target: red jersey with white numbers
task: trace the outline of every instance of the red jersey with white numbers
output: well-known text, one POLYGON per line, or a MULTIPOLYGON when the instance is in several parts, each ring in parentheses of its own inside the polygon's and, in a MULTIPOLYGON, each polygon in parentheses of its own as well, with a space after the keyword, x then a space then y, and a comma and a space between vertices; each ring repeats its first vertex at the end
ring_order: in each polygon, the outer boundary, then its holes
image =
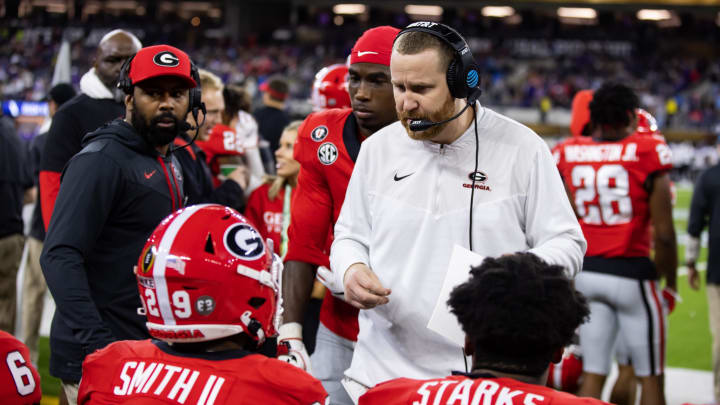
POLYGON ((617 257, 648 257, 650 246, 649 186, 652 174, 668 171, 672 168, 670 149, 661 136, 642 135, 635 133, 619 141, 598 141, 588 137, 572 137, 554 148, 555 159, 561 174, 573 197, 583 232, 588 244, 586 256, 617 257))
POLYGON ((203 150, 206 154, 209 162, 214 157, 220 155, 243 155, 245 150, 234 129, 228 126, 221 124, 217 124, 210 132, 207 142, 198 140, 196 142, 203 150))
POLYGON ((218 157, 225 156, 244 156, 245 150, 235 130, 228 126, 221 124, 217 124, 212 129, 209 134, 208 140, 204 141, 198 140, 195 143, 202 149, 206 156, 207 163, 210 168, 213 175, 213 182, 215 187, 219 186, 222 182, 217 177, 220 173, 220 165, 218 161, 218 157))
MULTIPOLYGON (((354 116, 350 108, 344 109, 331 109, 309 115, 299 128, 294 150, 294 157, 301 165, 297 186, 293 194, 291 210, 291 221, 288 233, 289 241, 288 250, 285 260, 299 261, 329 267, 329 250, 328 235, 332 230, 339 215, 361 142, 354 116)), ((330 294, 326 294, 320 313, 320 322, 330 330, 344 338, 355 341, 358 333, 357 316, 358 310, 330 294)))
POLYGON ((283 209, 285 194, 285 187, 281 188, 274 199, 270 199, 268 194, 271 184, 265 183, 252 192, 248 200, 244 215, 255 227, 260 233, 264 241, 268 238, 273 240, 275 253, 280 254, 281 241, 282 239, 281 235, 283 223, 283 209))
POLYGON ((420 405, 449 404, 458 405, 481 404, 532 405, 550 404, 557 405, 583 404, 592 405, 601 405, 606 403, 597 399, 577 397, 568 393, 558 391, 544 386, 525 383, 509 378, 497 378, 463 374, 450 376, 444 378, 428 380, 419 380, 403 378, 392 380, 379 384, 360 397, 358 405, 420 405))
POLYGON ((131 400, 149 399, 169 404, 215 405, 228 404, 282 404, 325 405, 328 397, 320 382, 302 370, 287 363, 258 354, 254 354, 241 350, 195 353, 190 354, 178 352, 165 342, 145 340, 141 341, 122 341, 116 342, 88 356, 83 364, 83 374, 78 395, 78 404, 121 404, 131 400))
POLYGON ((42 394, 39 374, 31 363, 28 349, 25 345, 10 334, 4 331, 0 331, 0 356, 2 356, 2 361, 0 364, 0 403, 4 405, 16 405, 35 404, 40 402, 42 394))

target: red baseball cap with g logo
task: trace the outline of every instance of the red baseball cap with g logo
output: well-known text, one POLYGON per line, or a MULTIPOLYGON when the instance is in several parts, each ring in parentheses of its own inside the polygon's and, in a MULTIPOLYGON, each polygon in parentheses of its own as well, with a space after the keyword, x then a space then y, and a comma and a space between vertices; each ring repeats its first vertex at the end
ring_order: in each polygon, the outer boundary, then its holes
POLYGON ((143 48, 136 53, 131 62, 128 75, 133 86, 138 83, 151 78, 163 76, 173 76, 181 78, 187 83, 188 87, 193 88, 198 85, 192 76, 191 71, 191 62, 189 57, 186 53, 179 49, 168 45, 157 45, 143 48))

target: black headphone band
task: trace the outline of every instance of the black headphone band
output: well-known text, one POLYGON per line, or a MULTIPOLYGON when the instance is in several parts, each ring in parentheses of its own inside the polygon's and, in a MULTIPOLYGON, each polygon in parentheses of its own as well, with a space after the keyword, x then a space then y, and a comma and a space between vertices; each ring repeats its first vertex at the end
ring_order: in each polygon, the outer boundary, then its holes
POLYGON ((405 33, 412 32, 424 32, 437 38, 452 48, 455 54, 454 61, 451 62, 447 73, 447 79, 451 94, 456 98, 466 98, 470 101, 474 102, 480 95, 480 83, 479 70, 466 40, 454 29, 444 24, 432 22, 417 22, 409 25, 398 33, 396 39, 405 33))

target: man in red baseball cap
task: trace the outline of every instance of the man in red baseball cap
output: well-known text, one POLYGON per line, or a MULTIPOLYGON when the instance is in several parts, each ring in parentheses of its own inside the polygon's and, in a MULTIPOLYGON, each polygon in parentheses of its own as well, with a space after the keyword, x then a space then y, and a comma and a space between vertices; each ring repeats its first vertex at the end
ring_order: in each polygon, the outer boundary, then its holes
POLYGON ((57 305, 50 337, 60 334, 63 339, 73 339, 76 343, 74 350, 54 350, 51 366, 65 368, 74 379, 63 379, 63 387, 71 404, 76 401, 82 361, 86 356, 116 340, 149 338, 144 316, 137 310, 142 307, 132 269, 147 237, 161 220, 184 205, 183 178, 178 162, 169 150, 169 145, 177 135, 189 126, 184 120, 187 113, 201 108, 199 93, 194 89, 198 83, 197 74, 189 58, 182 50, 166 45, 141 48, 123 67, 118 87, 125 92, 126 117, 109 122, 84 137, 82 150, 70 160, 64 170, 62 181, 40 260, 45 278, 57 305))
POLYGON ((344 200, 345 192, 362 142, 378 130, 397 120, 389 69, 392 44, 399 30, 388 25, 367 30, 356 42, 349 59, 348 87, 352 108, 338 108, 317 112, 308 116, 300 127, 294 149, 294 158, 302 164, 297 186, 293 193, 288 234, 289 243, 285 258, 287 271, 283 277, 285 308, 284 316, 285 324, 279 329, 278 346, 280 357, 308 371, 321 381, 329 395, 331 404, 353 404, 340 382, 345 370, 349 368, 358 331, 357 310, 334 296, 326 293, 321 309, 316 348, 312 358, 312 366, 303 342, 302 325, 317 269, 320 279, 329 266, 329 243, 344 200))

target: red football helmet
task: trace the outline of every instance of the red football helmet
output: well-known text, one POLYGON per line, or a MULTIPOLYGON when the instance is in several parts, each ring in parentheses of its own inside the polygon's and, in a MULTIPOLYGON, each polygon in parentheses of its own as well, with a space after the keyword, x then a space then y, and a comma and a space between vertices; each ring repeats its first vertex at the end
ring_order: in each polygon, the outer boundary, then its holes
POLYGON ((636 113, 638 118, 638 122, 636 132, 640 134, 650 135, 659 134, 659 131, 656 119, 647 111, 641 108, 637 108, 636 113))
POLYGON ((188 206, 165 218, 147 240, 135 270, 148 328, 153 337, 170 342, 194 342, 218 339, 243 332, 260 344, 268 337, 274 336, 281 322, 282 308, 281 296, 282 262, 263 241, 258 231, 241 215, 231 208, 212 204, 188 206))
POLYGON ((322 68, 316 75, 312 88, 311 102, 313 105, 313 111, 320 111, 332 108, 343 108, 351 106, 350 101, 346 78, 348 74, 348 67, 343 64, 336 64, 322 68))

